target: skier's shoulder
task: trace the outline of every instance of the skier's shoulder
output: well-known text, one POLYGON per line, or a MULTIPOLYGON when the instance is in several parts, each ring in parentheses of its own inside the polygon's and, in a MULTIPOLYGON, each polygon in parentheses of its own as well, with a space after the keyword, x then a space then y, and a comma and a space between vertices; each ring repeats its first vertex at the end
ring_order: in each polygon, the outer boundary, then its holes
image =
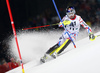
POLYGON ((76 17, 77 17, 79 21, 83 20, 80 15, 76 15, 76 17))
POLYGON ((81 18, 81 16, 80 15, 76 15, 76 17, 81 18))

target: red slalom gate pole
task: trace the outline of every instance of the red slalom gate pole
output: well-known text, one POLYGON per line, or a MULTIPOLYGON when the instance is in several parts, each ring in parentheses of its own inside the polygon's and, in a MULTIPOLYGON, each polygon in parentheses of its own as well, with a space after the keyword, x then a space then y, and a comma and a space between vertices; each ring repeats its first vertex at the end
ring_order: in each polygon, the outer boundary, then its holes
POLYGON ((13 19, 10 6, 9 1, 10 0, 6 0, 7 5, 10 18, 13 31, 16 43, 19 55, 20 59, 20 61, 22 68, 22 72, 25 73, 22 61, 22 59, 19 47, 17 37, 15 28, 13 19))

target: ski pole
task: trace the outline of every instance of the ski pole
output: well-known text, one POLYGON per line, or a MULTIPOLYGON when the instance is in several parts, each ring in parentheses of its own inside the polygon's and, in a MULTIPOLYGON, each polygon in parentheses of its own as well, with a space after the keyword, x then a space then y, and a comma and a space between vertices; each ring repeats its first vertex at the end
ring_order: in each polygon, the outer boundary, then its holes
MULTIPOLYGON (((57 13, 61 22, 62 22, 62 21, 61 17, 59 13, 56 5, 54 0, 52 0, 53 3, 57 13)), ((73 44, 76 49, 76 46, 69 33, 67 31, 67 33, 73 44)), ((62 24, 65 30, 67 30, 64 25, 63 22, 62 24)))
POLYGON ((100 36, 100 35, 95 36, 98 37, 100 36))
POLYGON ((100 35, 96 35, 95 38, 99 37, 100 35))
POLYGON ((58 25, 60 23, 56 23, 56 24, 47 25, 34 27, 27 28, 23 28, 22 30, 26 30, 31 29, 39 28, 51 26, 58 25))

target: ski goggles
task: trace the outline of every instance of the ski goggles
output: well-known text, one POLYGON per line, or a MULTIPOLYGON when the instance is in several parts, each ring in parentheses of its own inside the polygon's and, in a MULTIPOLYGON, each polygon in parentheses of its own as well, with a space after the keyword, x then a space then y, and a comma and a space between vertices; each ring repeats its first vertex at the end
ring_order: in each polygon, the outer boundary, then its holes
POLYGON ((69 16, 73 16, 75 13, 75 9, 74 8, 70 8, 66 10, 68 11, 65 13, 69 16))

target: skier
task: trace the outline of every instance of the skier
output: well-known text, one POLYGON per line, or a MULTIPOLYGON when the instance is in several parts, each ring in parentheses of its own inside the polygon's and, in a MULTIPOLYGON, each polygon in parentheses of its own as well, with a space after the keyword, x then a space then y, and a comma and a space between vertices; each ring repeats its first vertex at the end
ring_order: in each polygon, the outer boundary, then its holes
POLYGON ((49 55, 53 57, 54 58, 56 58, 58 54, 59 55, 71 42, 71 39, 69 37, 67 33, 68 32, 71 37, 73 41, 75 41, 77 37, 79 32, 80 26, 81 25, 88 31, 89 37, 90 40, 94 40, 95 38, 94 34, 93 34, 91 29, 83 20, 80 16, 75 14, 76 12, 74 7, 72 6, 70 6, 66 8, 66 15, 63 17, 62 22, 59 23, 59 27, 63 27, 63 26, 67 29, 63 31, 65 32, 63 32, 61 37, 59 39, 57 44, 56 44, 48 50, 40 60, 43 62, 46 62, 46 58, 47 59, 49 55))

